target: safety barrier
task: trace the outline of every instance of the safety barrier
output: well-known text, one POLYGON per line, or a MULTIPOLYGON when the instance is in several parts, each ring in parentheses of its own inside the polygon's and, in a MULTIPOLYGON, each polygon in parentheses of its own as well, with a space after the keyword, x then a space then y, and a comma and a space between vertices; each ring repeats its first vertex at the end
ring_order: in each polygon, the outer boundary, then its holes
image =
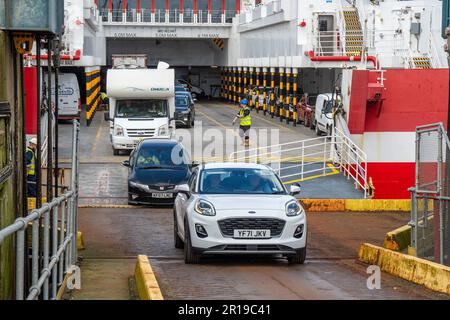
POLYGON ((425 259, 432 260, 441 264, 450 265, 450 190, 449 192, 450 180, 448 170, 448 154, 450 150, 450 142, 445 129, 442 123, 439 123, 416 127, 415 187, 410 189, 411 195, 411 220, 409 224, 411 227, 411 245, 417 256, 425 259))
POLYGON ((103 23, 137 24, 147 24, 152 23, 157 24, 161 23, 192 24, 232 24, 232 18, 236 15, 235 11, 209 10, 196 10, 188 9, 181 11, 177 9, 171 10, 157 9, 152 11, 151 9, 143 9, 139 10, 135 9, 119 10, 121 9, 107 10, 108 9, 100 11, 103 23))
POLYGON ((278 174, 283 179, 289 179, 296 178, 301 181, 313 175, 326 176, 328 172, 337 166, 342 173, 349 179, 354 181, 355 187, 363 190, 365 199, 367 196, 367 155, 340 130, 334 127, 332 136, 326 136, 281 144, 242 150, 231 153, 229 157, 229 161, 236 162, 249 162, 266 164, 271 166, 278 174))
POLYGON ((72 177, 70 190, 61 196, 45 204, 40 208, 32 210, 27 216, 19 218, 12 224, 0 230, 0 247, 9 237, 14 237, 15 251, 15 288, 16 300, 33 300, 41 298, 45 300, 57 298, 58 288, 63 285, 65 276, 71 274, 77 261, 77 215, 78 193, 78 157, 79 123, 74 120, 73 133, 72 158, 72 177), (31 261, 28 265, 25 260, 28 256, 28 249, 31 250, 31 261), (31 284, 25 279, 26 273, 31 275, 31 284), (27 232, 31 226, 31 233, 27 232), (30 266, 29 270, 24 266, 30 266))

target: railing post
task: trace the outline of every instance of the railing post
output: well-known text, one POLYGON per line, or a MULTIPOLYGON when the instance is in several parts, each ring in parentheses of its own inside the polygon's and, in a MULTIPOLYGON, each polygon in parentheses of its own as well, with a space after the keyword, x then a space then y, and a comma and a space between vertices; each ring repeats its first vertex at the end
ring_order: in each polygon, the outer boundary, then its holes
POLYGON ((408 223, 411 227, 411 247, 415 249, 417 253, 417 226, 418 222, 417 215, 417 199, 414 187, 409 189, 411 196, 411 221, 408 223))
POLYGON ((438 174, 437 189, 439 197, 438 202, 439 200, 439 228, 438 226, 439 232, 439 263, 444 265, 444 230, 443 205, 443 201, 441 197, 443 196, 442 179, 442 155, 443 151, 442 149, 443 137, 443 133, 440 127, 438 130, 438 169, 437 167, 438 174))
MULTIPOLYGON (((52 211, 52 260, 57 258, 58 244, 58 206, 55 206, 52 211)), ((51 270, 52 278, 52 294, 51 296, 52 300, 56 300, 57 292, 58 276, 57 271, 58 273, 58 264, 54 264, 54 265, 51 270)), ((61 225, 61 229, 63 228, 61 225)))
MULTIPOLYGON (((66 201, 64 200, 61 204, 61 223, 59 239, 59 246, 62 246, 65 240, 65 231, 66 227, 65 212, 66 201)), ((58 284, 60 285, 62 284, 64 275, 64 263, 66 255, 64 251, 59 260, 59 270, 58 275, 59 273, 58 284)))
POLYGON ((25 244, 25 229, 26 227, 25 222, 23 228, 17 232, 16 243, 16 300, 24 300, 24 274, 25 244))
MULTIPOLYGON (((50 239, 49 235, 50 221, 50 214, 49 210, 45 210, 44 215, 43 213, 44 222, 44 226, 43 224, 44 229, 43 244, 43 272, 48 271, 49 261, 49 253, 50 239)), ((47 277, 44 281, 43 290, 43 299, 48 301, 49 297, 49 281, 47 277)))
POLYGON ((327 137, 324 138, 324 142, 323 159, 323 176, 327 175, 326 174, 326 158, 327 150, 327 146, 328 140, 327 142, 327 137))
POLYGON ((301 179, 303 182, 304 176, 304 164, 305 148, 304 141, 302 141, 302 147, 301 164, 301 179))
POLYGON ((33 220, 32 229, 32 281, 31 283, 33 287, 37 284, 39 275, 39 234, 40 220, 39 218, 34 221, 33 220))

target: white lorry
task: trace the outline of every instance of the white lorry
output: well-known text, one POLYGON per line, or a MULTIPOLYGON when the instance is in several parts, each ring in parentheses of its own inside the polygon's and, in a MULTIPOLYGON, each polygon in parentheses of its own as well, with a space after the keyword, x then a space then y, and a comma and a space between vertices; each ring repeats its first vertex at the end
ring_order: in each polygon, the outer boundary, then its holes
POLYGON ((109 112, 105 113, 105 120, 110 122, 110 134, 114 155, 119 155, 121 150, 133 150, 140 141, 147 138, 171 137, 175 129, 174 115, 175 111, 175 74, 173 69, 169 69, 167 64, 161 62, 156 69, 109 69, 107 75, 107 95, 109 99, 109 112))
POLYGON ((326 133, 328 136, 332 136, 333 125, 333 106, 335 99, 339 99, 336 94, 328 93, 318 95, 316 102, 315 113, 315 120, 314 124, 316 133, 319 137, 322 133, 326 133))

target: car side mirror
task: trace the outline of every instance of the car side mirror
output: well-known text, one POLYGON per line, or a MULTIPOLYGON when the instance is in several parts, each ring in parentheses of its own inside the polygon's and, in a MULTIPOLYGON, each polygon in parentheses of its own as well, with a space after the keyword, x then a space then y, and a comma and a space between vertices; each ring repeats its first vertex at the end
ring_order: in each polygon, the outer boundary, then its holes
POLYGON ((193 168, 198 167, 200 164, 200 162, 196 161, 192 161, 191 166, 190 164, 191 168, 193 168))
POLYGON ((122 165, 126 167, 131 167, 130 161, 128 160, 126 160, 122 162, 122 165))
POLYGON ((294 184, 290 186, 290 195, 293 196, 300 194, 301 190, 301 188, 299 184, 294 184))
POLYGON ((109 112, 105 112, 104 115, 104 120, 106 121, 110 121, 111 120, 109 114, 109 112))
POLYGON ((190 188, 188 184, 184 184, 177 186, 177 189, 178 193, 186 195, 189 198, 191 194, 190 188))

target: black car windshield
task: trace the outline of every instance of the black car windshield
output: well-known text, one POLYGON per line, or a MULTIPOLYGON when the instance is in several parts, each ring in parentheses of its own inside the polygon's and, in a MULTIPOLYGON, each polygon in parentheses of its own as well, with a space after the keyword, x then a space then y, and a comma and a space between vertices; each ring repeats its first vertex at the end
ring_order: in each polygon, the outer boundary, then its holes
POLYGON ((146 100, 118 100, 116 107, 116 117, 121 118, 163 118, 168 116, 168 105, 166 100, 159 100, 150 99, 146 100))
POLYGON ((189 105, 189 100, 187 96, 185 95, 181 96, 177 95, 175 99, 175 103, 176 109, 187 109, 189 105))
POLYGON ((188 159, 186 154, 183 148, 179 145, 149 145, 147 146, 142 146, 139 151, 136 157, 136 167, 142 169, 165 168, 183 169, 187 167, 188 159))
POLYGON ((274 172, 268 169, 240 168, 223 168, 219 169, 206 169, 202 171, 200 181, 199 189, 201 194, 286 194, 286 191, 282 184, 274 172))

